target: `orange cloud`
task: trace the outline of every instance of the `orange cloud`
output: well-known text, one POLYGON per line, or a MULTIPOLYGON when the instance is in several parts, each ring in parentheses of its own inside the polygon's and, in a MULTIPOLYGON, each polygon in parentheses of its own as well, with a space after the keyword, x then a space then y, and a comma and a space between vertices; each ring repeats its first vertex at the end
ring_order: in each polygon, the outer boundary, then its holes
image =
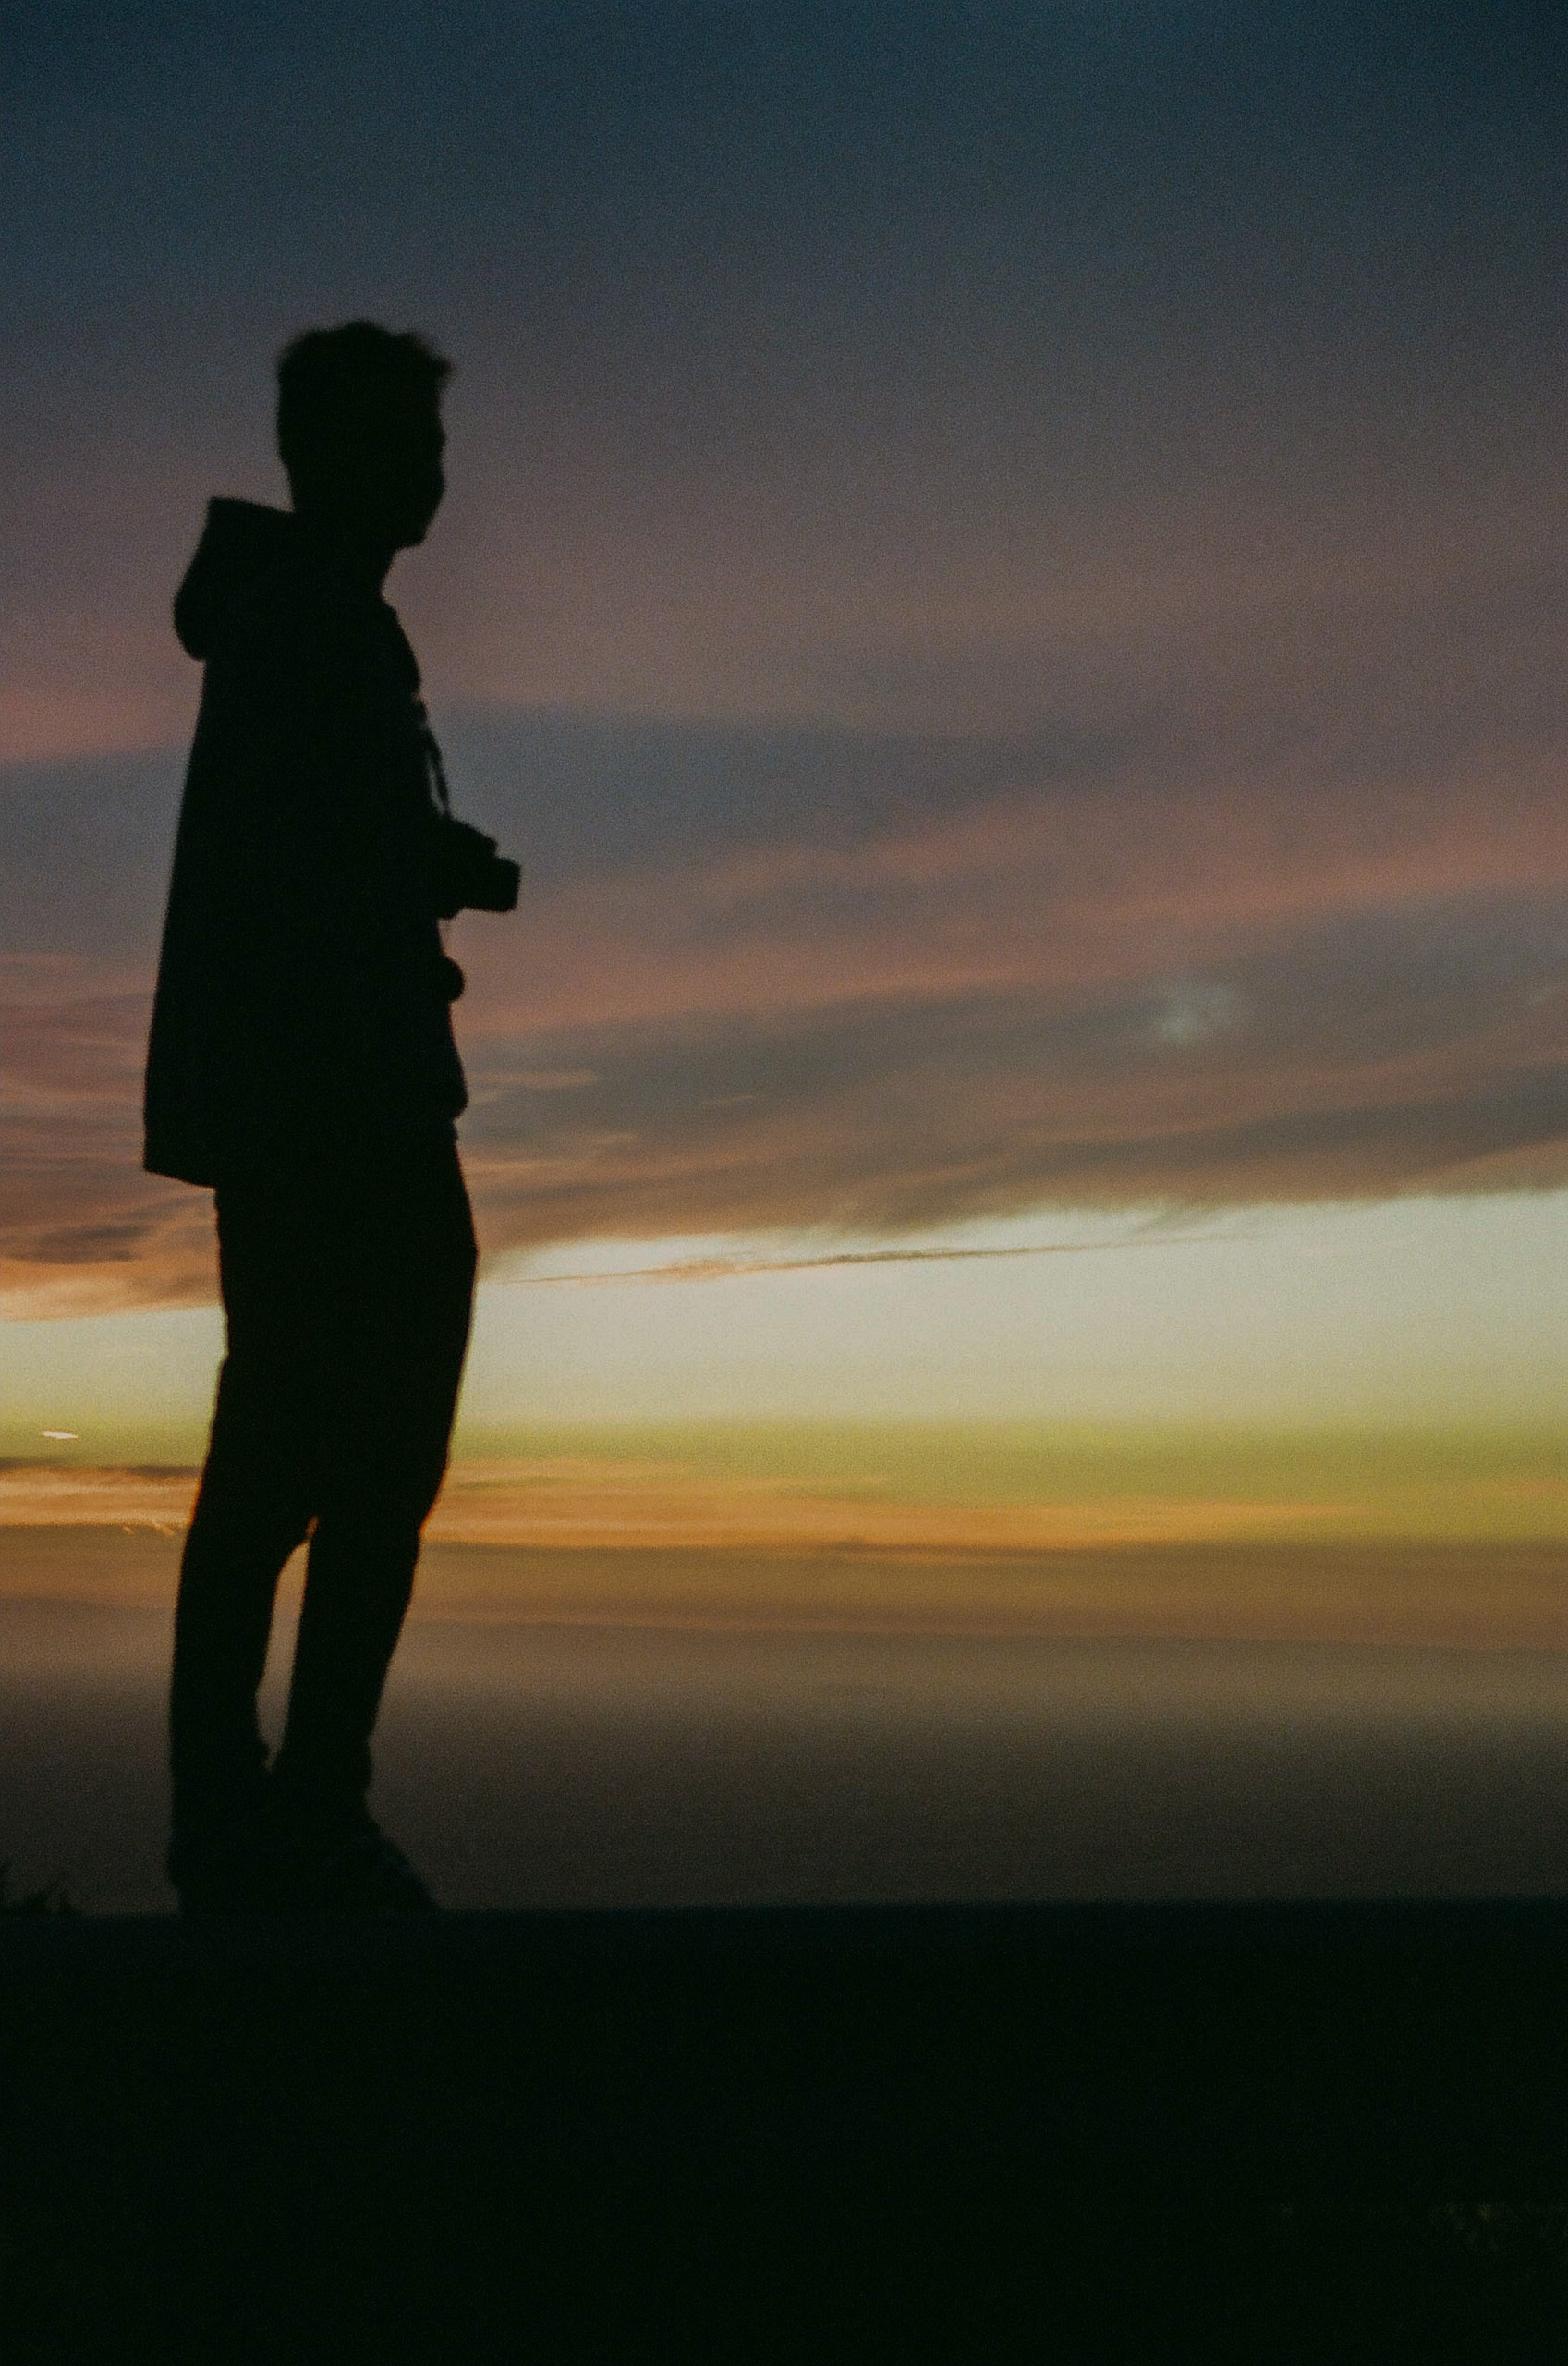
MULTIPOLYGON (((817 1494, 768 1482, 720 1481, 673 1467, 557 1458, 455 1470, 429 1529, 413 1616, 547 1623, 1327 1641, 1561 1652, 1568 1637, 1568 1569, 1560 1527, 1536 1540, 1443 1542, 1354 1533, 1354 1506, 1145 1497, 1045 1505, 943 1505, 817 1494)), ((7 1594, 171 1607, 194 1471, 11 1470, 0 1489, 7 1594)))
MULTIPOLYGON (((1220 578, 1165 646, 1191 662, 1194 687, 1178 698, 1137 673, 1123 698, 1011 734, 914 733, 735 723, 669 726, 490 711, 459 718, 448 737, 458 791, 530 866, 517 920, 464 919, 454 942, 470 980, 457 1019, 472 1092, 464 1147, 488 1254, 575 1238, 784 1228, 899 1231, 1042 1206, 1208 1205, 1568 1182, 1568 819, 1545 646, 1555 598, 1533 557, 1518 579, 1449 579, 1435 561, 1402 591, 1372 575, 1333 614, 1329 569, 1297 604, 1220 578), (1225 653, 1223 628, 1251 603, 1260 645, 1225 653)), ((208 1202, 138 1172, 140 1067, 179 765, 168 759, 14 774, 6 809, 11 963, 4 1276, 23 1311, 192 1300, 213 1289, 208 1202)))

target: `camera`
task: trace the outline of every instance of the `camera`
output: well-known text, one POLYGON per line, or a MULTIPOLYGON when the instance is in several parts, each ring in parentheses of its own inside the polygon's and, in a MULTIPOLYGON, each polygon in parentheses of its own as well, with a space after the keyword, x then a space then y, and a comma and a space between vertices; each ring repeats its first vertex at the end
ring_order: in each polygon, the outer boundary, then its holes
POLYGON ((495 840, 445 811, 430 814, 428 873, 433 909, 439 919, 450 919, 465 909, 507 914, 517 908, 521 874, 519 864, 497 853, 495 840))

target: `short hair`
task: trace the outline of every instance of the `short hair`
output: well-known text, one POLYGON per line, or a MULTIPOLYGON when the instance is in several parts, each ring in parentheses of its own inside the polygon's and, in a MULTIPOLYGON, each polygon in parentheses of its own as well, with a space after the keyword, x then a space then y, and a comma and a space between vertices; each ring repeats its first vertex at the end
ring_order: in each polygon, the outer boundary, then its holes
POLYGON ((278 357, 277 447, 291 482, 312 478, 317 466, 332 467, 365 432, 437 403, 454 365, 429 339, 412 331, 395 333, 368 320, 356 320, 331 329, 310 329, 293 339, 278 357))

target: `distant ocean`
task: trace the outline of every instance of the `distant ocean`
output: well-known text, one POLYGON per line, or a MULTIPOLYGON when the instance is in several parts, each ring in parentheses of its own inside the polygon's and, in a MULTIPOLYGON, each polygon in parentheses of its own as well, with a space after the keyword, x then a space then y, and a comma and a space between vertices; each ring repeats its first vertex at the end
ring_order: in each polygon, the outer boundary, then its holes
MULTIPOLYGON (((637 1623, 619 1609, 612 1619, 417 1617, 399 1650, 378 1736, 375 1807, 448 1905, 504 1907, 892 1900, 1341 1896, 1568 1893, 1568 1651, 1355 1640, 869 1630, 637 1623)), ((165 1809, 163 1724, 169 1607, 30 1596, 25 1555, 12 1551, 0 1621, 0 1852, 18 1887, 59 1881, 84 1909, 148 1912, 173 1905, 160 1871, 165 1809)), ((281 1616, 262 1705, 275 1736, 293 1630, 281 1616)), ((735 1567, 724 1591, 743 1593, 748 1571, 735 1567)))

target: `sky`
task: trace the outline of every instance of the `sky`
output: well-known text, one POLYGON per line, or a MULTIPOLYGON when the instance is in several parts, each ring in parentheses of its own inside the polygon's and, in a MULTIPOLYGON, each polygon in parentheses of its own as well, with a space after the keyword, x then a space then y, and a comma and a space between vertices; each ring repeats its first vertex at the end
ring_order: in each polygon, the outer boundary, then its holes
POLYGON ((285 497, 270 436, 273 358, 298 329, 363 313, 431 333, 453 357, 446 508, 388 586, 419 651, 457 803, 527 865, 517 919, 462 918, 465 1156, 486 1263, 460 1445, 549 1425, 658 1420, 1440 1426, 1502 1433, 1568 1418, 1568 699, 1565 695, 1568 29, 1548 6, 866 6, 53 5, 10 10, 4 750, 7 1453, 153 1438, 194 1459, 219 1348, 209 1195, 140 1174, 140 1071, 182 764, 201 685, 167 615, 210 494, 285 497))

